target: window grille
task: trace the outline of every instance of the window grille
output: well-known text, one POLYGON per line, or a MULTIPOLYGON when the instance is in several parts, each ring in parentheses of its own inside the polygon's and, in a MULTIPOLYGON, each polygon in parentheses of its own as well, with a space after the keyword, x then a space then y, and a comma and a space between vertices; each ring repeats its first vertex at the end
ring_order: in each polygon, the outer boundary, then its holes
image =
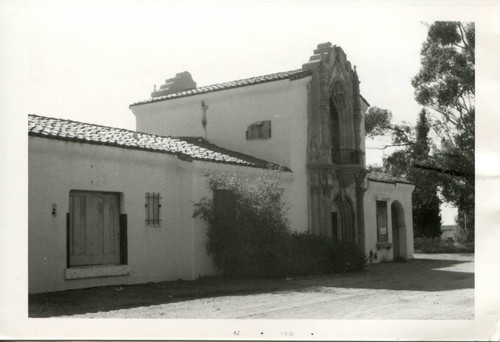
POLYGON ((161 206, 160 201, 161 198, 159 193, 146 193, 146 201, 145 205, 146 211, 146 225, 151 226, 159 226, 161 221, 160 216, 160 210, 161 206))

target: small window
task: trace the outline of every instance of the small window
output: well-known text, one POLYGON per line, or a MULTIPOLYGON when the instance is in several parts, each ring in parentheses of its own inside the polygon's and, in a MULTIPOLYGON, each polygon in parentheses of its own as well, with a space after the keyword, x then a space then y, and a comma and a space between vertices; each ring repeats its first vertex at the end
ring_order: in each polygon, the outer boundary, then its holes
POLYGON ((377 226, 378 238, 378 242, 388 242, 388 231, 387 208, 387 202, 385 201, 376 201, 377 226))
POLYGON ((161 206, 160 201, 161 198, 159 193, 146 193, 146 201, 145 205, 146 211, 146 226, 159 226, 161 221, 160 216, 160 210, 161 206))
POLYGON ((271 137, 271 121, 269 120, 265 120, 267 121, 262 121, 254 123, 249 126, 248 127, 246 133, 246 139, 248 140, 265 139, 270 139, 271 137))

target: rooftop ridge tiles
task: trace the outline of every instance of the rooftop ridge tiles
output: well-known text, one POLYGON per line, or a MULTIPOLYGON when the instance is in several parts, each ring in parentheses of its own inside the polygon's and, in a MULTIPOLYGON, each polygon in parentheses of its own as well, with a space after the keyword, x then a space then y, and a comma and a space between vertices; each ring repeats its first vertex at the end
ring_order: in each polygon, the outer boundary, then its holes
POLYGON ((219 83, 212 84, 188 90, 178 92, 135 102, 128 106, 129 108, 138 105, 155 102, 165 101, 170 99, 191 96, 211 92, 247 86, 279 80, 288 79, 294 80, 312 75, 311 70, 297 69, 288 71, 280 72, 257 76, 219 83))
POLYGON ((373 181, 389 183, 396 183, 411 184, 415 184, 403 177, 396 177, 389 174, 385 172, 376 171, 372 171, 367 174, 367 179, 373 181))
POLYGON ((279 167, 285 171, 291 171, 287 168, 279 166, 278 164, 218 146, 205 139, 201 142, 199 137, 186 137, 164 136, 121 128, 88 123, 73 120, 42 116, 35 114, 28 114, 29 121, 28 130, 29 135, 55 139, 103 145, 173 154, 187 159, 230 164, 260 168, 279 167), (54 126, 59 124, 60 127, 54 126))
MULTIPOLYGON (((27 115, 29 116, 33 116, 45 119, 49 119, 58 121, 62 121, 79 124, 86 125, 93 127, 97 127, 109 129, 114 129, 126 132, 149 135, 157 137, 166 138, 178 139, 180 138, 174 136, 160 135, 150 133, 123 128, 111 126, 107 126, 99 124, 95 124, 86 122, 79 121, 68 119, 49 117, 31 113, 27 115)), ((74 128, 69 128, 72 129, 74 128)))

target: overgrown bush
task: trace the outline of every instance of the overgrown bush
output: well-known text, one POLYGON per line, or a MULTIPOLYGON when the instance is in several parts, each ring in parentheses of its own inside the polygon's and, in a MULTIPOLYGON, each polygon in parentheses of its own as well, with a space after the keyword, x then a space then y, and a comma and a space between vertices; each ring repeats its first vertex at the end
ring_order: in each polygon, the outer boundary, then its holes
POLYGON ((445 240, 437 237, 433 238, 420 237, 414 239, 414 246, 415 252, 420 253, 474 253, 474 246, 471 242, 470 244, 464 243, 457 243, 453 241, 453 239, 449 238, 445 240))
POLYGON ((276 276, 285 275, 289 248, 289 231, 286 213, 287 209, 281 197, 282 191, 279 187, 279 170, 269 170, 257 179, 252 180, 235 173, 211 172, 207 173, 208 184, 213 193, 220 189, 228 190, 233 194, 231 203, 218 212, 213 198, 204 198, 196 205, 195 216, 199 215, 209 222, 207 249, 217 267, 224 275, 233 276, 276 276))
POLYGON ((308 275, 355 271, 360 271, 364 269, 367 259, 364 253, 353 243, 334 241, 330 238, 314 235, 310 233, 291 233, 291 255, 289 259, 289 268, 288 275, 308 275))
POLYGON ((288 268, 287 275, 292 276, 311 275, 329 273, 330 265, 333 256, 332 249, 332 240, 309 233, 292 233, 290 236, 290 255, 288 259, 288 268))
POLYGON ((213 193, 220 193, 220 188, 231 192, 230 196, 226 193, 227 197, 223 210, 217 209, 215 198, 203 198, 196 206, 194 216, 200 216, 208 222, 208 237, 207 250, 221 273, 227 276, 246 277, 277 277, 307 275, 359 270, 363 269, 366 260, 364 254, 353 244, 335 243, 330 239, 307 233, 290 233, 287 217, 287 208, 282 198, 282 191, 279 187, 279 170, 269 170, 264 174, 253 181, 240 175, 217 172, 207 172, 208 184, 213 193))
POLYGON ((332 267, 331 272, 338 272, 359 271, 363 270, 367 262, 367 257, 364 253, 358 246, 353 243, 345 242, 338 242, 333 244, 333 256, 331 266, 332 267))

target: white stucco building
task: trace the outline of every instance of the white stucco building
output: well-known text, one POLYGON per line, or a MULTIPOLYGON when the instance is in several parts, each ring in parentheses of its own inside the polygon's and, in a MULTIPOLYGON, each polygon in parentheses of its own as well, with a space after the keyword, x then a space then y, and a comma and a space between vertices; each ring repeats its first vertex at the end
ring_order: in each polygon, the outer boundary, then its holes
POLYGON ((413 237, 411 203, 412 183, 378 174, 367 175, 365 168, 364 115, 369 105, 360 94, 358 77, 341 48, 321 43, 301 69, 197 88, 190 74, 184 72, 167 81, 147 99, 129 106, 136 118, 136 132, 31 115, 29 119, 29 272, 30 292, 44 292, 93 286, 195 278, 200 275, 213 274, 215 270, 205 249, 205 222, 192 217, 193 203, 209 193, 202 173, 205 168, 214 168, 257 175, 271 162, 287 168, 282 177, 285 200, 289 203, 291 230, 307 231, 341 240, 354 242, 363 248, 372 262, 413 257, 413 237))

